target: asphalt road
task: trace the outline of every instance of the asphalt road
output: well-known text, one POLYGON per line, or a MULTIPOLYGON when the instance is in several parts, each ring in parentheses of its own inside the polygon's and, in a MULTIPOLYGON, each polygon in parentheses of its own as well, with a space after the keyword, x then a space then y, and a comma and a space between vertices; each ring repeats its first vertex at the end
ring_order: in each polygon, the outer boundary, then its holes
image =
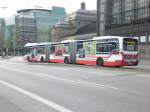
POLYGON ((44 64, 30 63, 20 62, 22 63, 14 62, 9 62, 6 60, 1 60, 0 63, 0 112, 150 112, 150 75, 149 70, 145 70, 122 68, 110 68, 90 66, 75 65, 55 64, 44 64))

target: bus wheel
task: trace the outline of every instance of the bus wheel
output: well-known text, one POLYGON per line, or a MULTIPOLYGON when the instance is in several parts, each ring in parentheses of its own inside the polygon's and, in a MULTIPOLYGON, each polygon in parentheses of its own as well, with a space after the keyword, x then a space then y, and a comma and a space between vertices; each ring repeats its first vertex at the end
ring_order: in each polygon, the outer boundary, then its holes
POLYGON ((70 58, 66 57, 65 56, 64 63, 69 64, 69 59, 70 58))
POLYGON ((28 63, 29 62, 31 62, 30 59, 29 55, 27 58, 28 63))
POLYGON ((41 56, 40 62, 44 62, 44 58, 42 57, 41 56))
POLYGON ((115 66, 115 68, 121 68, 121 66, 115 66))
POLYGON ((102 58, 98 58, 96 62, 96 65, 99 66, 103 66, 103 59, 102 58))

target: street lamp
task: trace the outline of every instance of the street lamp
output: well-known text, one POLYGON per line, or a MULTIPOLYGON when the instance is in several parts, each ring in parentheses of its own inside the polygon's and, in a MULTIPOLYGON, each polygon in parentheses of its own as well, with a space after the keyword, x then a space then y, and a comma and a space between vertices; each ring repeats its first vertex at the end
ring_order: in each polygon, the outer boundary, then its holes
POLYGON ((100 0, 97 0, 97 36, 100 36, 100 0))
MULTIPOLYGON (((5 42, 6 36, 6 21, 5 14, 5 10, 9 7, 5 6, 0 7, 3 9, 3 16, 5 17, 3 17, 5 25, 4 26, 4 40, 5 42)), ((6 46, 6 43, 4 42, 4 46, 6 46)))

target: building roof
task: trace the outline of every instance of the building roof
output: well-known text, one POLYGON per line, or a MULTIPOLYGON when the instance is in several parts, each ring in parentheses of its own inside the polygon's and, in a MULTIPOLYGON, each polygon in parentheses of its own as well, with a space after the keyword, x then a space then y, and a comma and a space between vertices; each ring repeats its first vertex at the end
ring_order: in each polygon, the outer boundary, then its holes
POLYGON ((22 10, 18 10, 17 13, 26 12, 33 11, 31 10, 43 11, 51 12, 51 10, 45 9, 20 9, 22 10))

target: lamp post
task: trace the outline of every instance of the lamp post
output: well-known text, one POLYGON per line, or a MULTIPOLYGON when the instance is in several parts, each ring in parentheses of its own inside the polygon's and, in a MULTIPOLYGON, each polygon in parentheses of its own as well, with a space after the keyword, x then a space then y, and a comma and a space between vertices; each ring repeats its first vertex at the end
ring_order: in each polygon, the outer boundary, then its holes
POLYGON ((134 17, 130 16, 130 20, 131 28, 131 37, 133 37, 133 32, 134 34, 133 30, 134 32, 133 27, 133 18, 134 17))
POLYGON ((97 36, 100 36, 100 0, 97 0, 97 36))
POLYGON ((13 26, 12 30, 13 36, 12 34, 13 40, 13 54, 15 57, 16 53, 16 29, 15 28, 17 27, 13 26))
POLYGON ((6 41, 6 23, 5 10, 9 7, 5 6, 0 7, 3 9, 3 16, 5 25, 4 26, 4 47, 7 47, 6 43, 5 39, 6 41))

